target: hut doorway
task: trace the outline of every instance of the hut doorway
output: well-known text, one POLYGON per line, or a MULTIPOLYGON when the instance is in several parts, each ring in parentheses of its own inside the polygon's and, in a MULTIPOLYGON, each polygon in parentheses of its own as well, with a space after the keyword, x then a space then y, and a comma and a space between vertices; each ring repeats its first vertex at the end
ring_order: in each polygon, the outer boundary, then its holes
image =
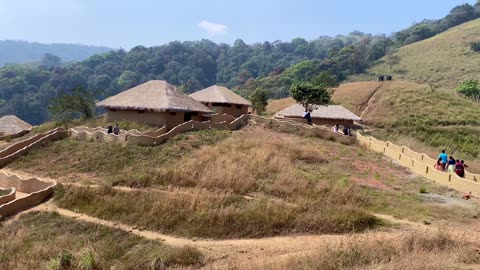
POLYGON ((190 112, 185 112, 184 115, 184 122, 188 122, 188 121, 192 120, 192 113, 190 112))

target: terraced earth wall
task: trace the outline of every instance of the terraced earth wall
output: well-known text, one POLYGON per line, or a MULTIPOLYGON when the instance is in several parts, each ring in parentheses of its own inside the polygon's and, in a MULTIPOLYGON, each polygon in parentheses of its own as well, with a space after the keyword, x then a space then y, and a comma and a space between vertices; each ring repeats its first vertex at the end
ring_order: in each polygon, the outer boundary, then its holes
POLYGON ((54 182, 48 182, 34 178, 24 179, 16 175, 4 172, 0 172, 0 186, 12 188, 13 192, 13 201, 11 196, 8 201, 0 205, 0 220, 12 214, 26 209, 41 202, 50 197, 54 190, 56 183, 54 182), (20 192, 28 194, 25 197, 15 198, 15 190, 20 192))
POLYGON ((68 132, 61 128, 56 129, 52 130, 45 133, 39 134, 27 139, 13 144, 1 151, 0 152, 0 167, 4 167, 7 164, 11 162, 20 156, 25 154, 29 152, 33 148, 37 147, 49 142, 61 139, 68 137, 68 132))

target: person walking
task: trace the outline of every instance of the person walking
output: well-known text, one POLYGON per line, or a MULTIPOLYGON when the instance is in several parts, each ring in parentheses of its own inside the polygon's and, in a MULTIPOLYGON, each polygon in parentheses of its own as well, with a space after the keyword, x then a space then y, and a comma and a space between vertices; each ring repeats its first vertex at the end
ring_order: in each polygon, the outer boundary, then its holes
POLYGON ((339 129, 339 125, 337 124, 336 124, 333 129, 334 132, 337 133, 338 133, 339 129))
POLYGON ((434 168, 439 171, 444 171, 445 169, 444 164, 441 158, 440 157, 434 165, 434 168))
POLYGON ((107 133, 108 134, 114 133, 113 132, 113 128, 110 124, 110 126, 108 126, 107 133))
POLYGON ((464 178, 465 174, 465 168, 463 162, 462 164, 460 160, 457 160, 455 167, 455 173, 460 177, 464 178))
POLYGON ((304 113, 304 117, 307 121, 308 125, 312 125, 311 110, 308 110, 304 113))
POLYGON ((448 155, 447 155, 445 150, 442 150, 442 153, 437 157, 443 162, 444 166, 447 164, 448 160, 448 155))
POLYGON ((452 157, 454 156, 450 156, 448 162, 446 166, 446 171, 450 173, 454 173, 455 171, 455 166, 456 162, 454 158, 452 157))
POLYGON ((117 123, 113 129, 113 133, 116 135, 119 135, 120 133, 119 125, 117 123))

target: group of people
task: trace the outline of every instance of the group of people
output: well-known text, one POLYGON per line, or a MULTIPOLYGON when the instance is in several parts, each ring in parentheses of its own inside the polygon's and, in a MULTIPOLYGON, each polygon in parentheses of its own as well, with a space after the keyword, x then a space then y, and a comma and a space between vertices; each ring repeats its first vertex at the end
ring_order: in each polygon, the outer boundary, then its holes
POLYGON ((394 78, 390 75, 381 75, 378 77, 378 81, 381 82, 386 81, 390 81, 394 78))
POLYGON ((442 152, 439 156, 437 161, 434 165, 435 169, 439 170, 439 171, 455 173, 459 176, 463 178, 465 177, 465 170, 468 166, 465 164, 464 160, 454 159, 453 156, 449 156, 447 155, 445 150, 442 150, 442 152))
MULTIPOLYGON (((342 131, 344 135, 348 136, 352 136, 352 134, 351 127, 349 125, 345 125, 342 131)), ((339 132, 340 128, 338 124, 336 124, 333 129, 334 132, 337 133, 339 132)))
POLYGON ((111 125, 108 127, 107 132, 109 134, 119 135, 120 133, 119 125, 117 124, 114 125, 116 126, 111 126, 111 125))

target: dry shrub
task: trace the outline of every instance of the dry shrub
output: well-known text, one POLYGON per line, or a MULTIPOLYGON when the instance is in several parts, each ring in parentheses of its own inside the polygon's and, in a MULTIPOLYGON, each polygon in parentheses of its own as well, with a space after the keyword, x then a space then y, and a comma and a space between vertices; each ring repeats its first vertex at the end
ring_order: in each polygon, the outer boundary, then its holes
POLYGON ((7 225, 2 225, 0 232, 0 269, 133 269, 149 269, 153 260, 160 257, 168 266, 190 266, 197 267, 203 265, 203 255, 196 249, 191 247, 177 248, 171 247, 161 242, 148 240, 121 230, 111 228, 101 225, 78 221, 74 219, 63 217, 56 213, 34 212, 24 214, 17 220, 7 225))
POLYGON ((242 194, 262 190, 270 190, 280 196, 283 192, 277 192, 276 184, 290 188, 288 193, 293 193, 297 187, 302 186, 304 179, 297 174, 298 163, 312 164, 327 163, 323 156, 310 147, 287 140, 282 137, 269 136, 264 133, 260 133, 254 137, 238 137, 228 139, 214 146, 202 148, 192 156, 183 158, 173 165, 162 169, 160 178, 168 184, 183 186, 194 186, 202 188, 228 190, 242 194))
POLYGON ((475 249, 474 244, 463 238, 440 231, 436 233, 428 233, 418 232, 386 238, 380 237, 353 237, 337 245, 333 244, 324 246, 313 252, 312 254, 294 257, 285 260, 265 261, 252 265, 236 267, 238 269, 290 269, 294 270, 301 269, 320 269, 324 270, 345 269, 451 269, 461 264, 474 264, 480 262, 480 255, 475 249))
MULTIPOLYGON (((337 245, 333 244, 326 245, 306 256, 299 256, 284 260, 270 261, 265 261, 253 266, 249 264, 248 269, 319 269, 325 270, 344 269, 451 269, 461 264, 474 264, 480 262, 480 255, 473 244, 462 237, 455 236, 441 231, 436 233, 429 233, 417 232, 385 238, 367 236, 353 237, 337 245)), ((247 269, 241 266, 236 269, 247 269)))
POLYGON ((266 199, 247 199, 241 196, 199 189, 195 192, 189 193, 173 190, 169 193, 147 192, 120 192, 108 187, 100 188, 92 188, 64 187, 59 186, 56 196, 56 203, 61 207, 78 210, 83 213, 101 218, 138 226, 167 233, 185 236, 220 238, 255 237, 269 236, 293 233, 340 233, 365 230, 378 224, 375 217, 365 212, 341 196, 335 201, 328 201, 328 196, 319 197, 317 201, 309 200, 299 201, 300 204, 284 202, 280 200, 266 199))

